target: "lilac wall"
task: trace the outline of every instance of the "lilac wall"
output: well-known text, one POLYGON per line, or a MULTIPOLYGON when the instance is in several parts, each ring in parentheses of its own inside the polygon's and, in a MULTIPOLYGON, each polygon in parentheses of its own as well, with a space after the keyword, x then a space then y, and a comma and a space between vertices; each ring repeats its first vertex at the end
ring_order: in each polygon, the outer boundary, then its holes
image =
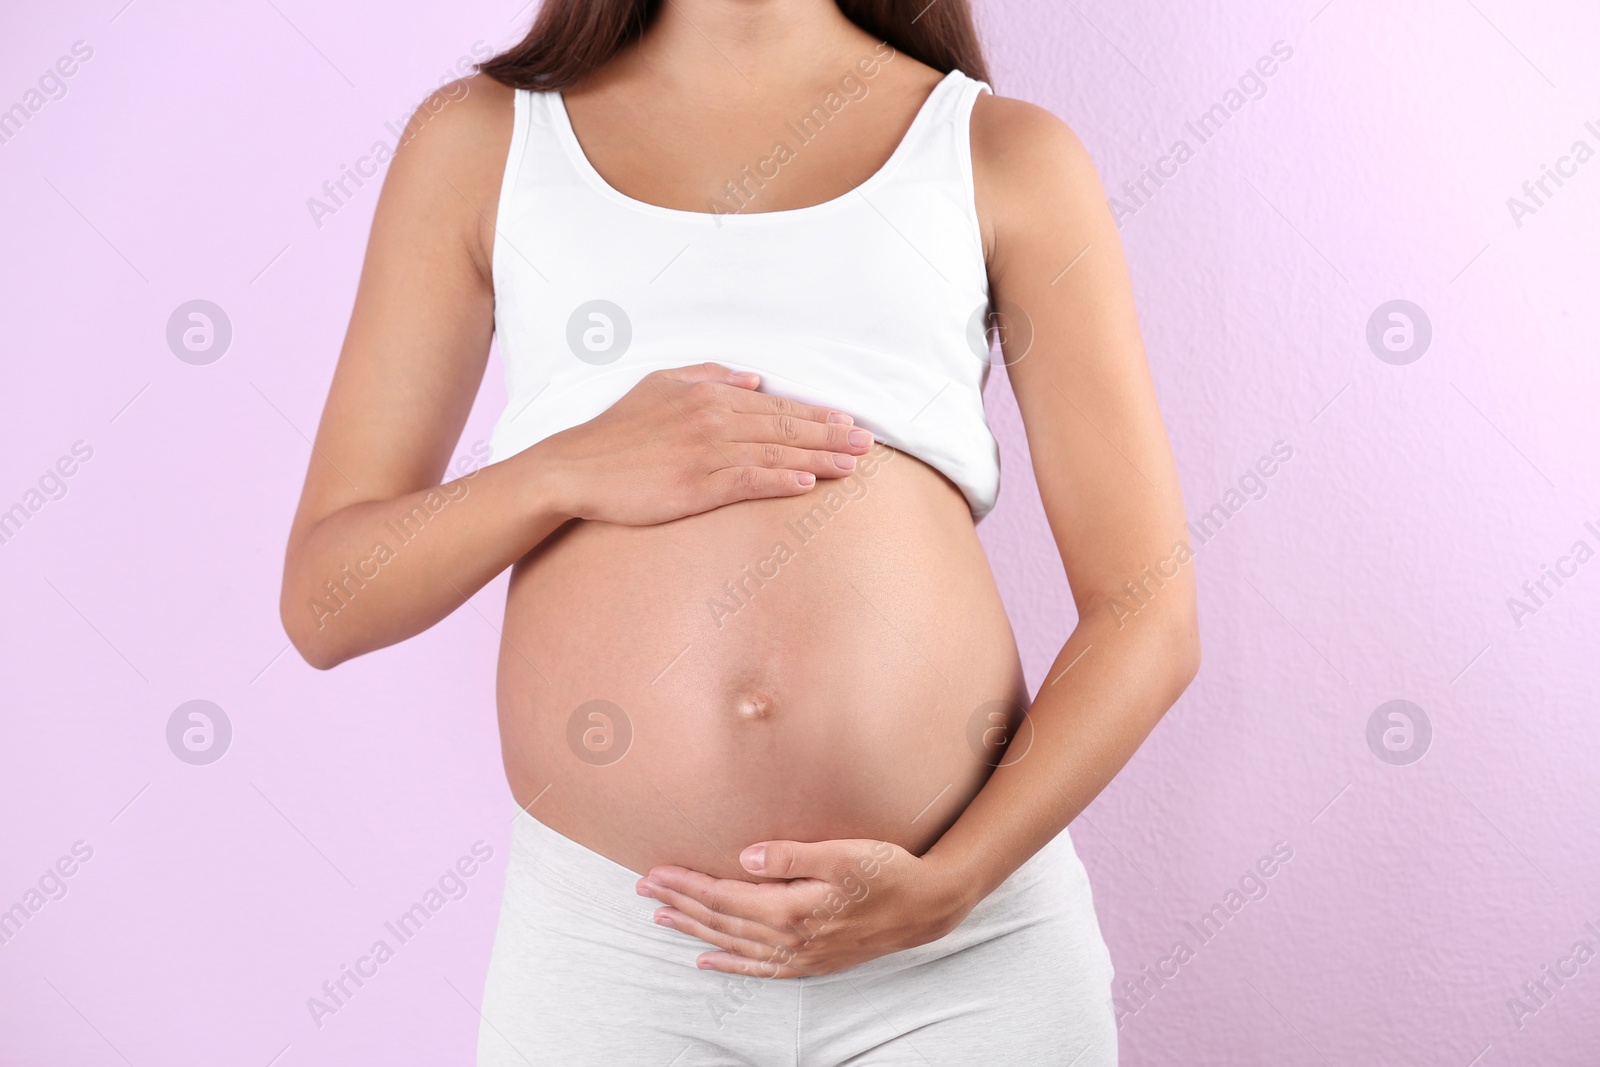
MULTIPOLYGON (((1596 469, 1596 240, 1600 235, 1600 15, 1580 4, 1242 2, 1209 6, 989 0, 982 13, 1002 91, 1046 104, 1080 131, 1119 200, 1148 343, 1197 532, 1206 660, 1201 676, 1134 762, 1075 827, 1120 974, 1147 989, 1122 998, 1127 1064, 1592 1065, 1600 1052, 1600 937, 1595 636, 1600 613, 1600 482, 1596 469), (1431 342, 1391 353, 1368 319, 1394 299, 1423 310, 1431 342), (1280 40, 1293 53, 1231 102, 1228 93, 1280 40), (1413 702, 1411 744, 1384 732, 1392 700, 1413 702), (1571 172, 1536 201, 1521 190, 1547 164, 1571 172), (1250 473, 1278 441, 1292 456, 1267 479, 1250 473), (1203 137, 1187 127, 1216 103, 1228 117, 1203 137), (1191 929, 1216 904, 1228 920, 1209 938, 1191 929)), ((8 742, 0 751, 0 906, 40 904, 0 951, 0 1064, 465 1063, 472 1045, 511 812, 492 729, 492 672, 503 579, 426 636, 320 675, 289 653, 274 610, 282 543, 354 287, 377 184, 316 223, 306 201, 360 158, 456 63, 516 35, 519 1, 324 7, 299 0, 220 6, 115 0, 10 13, 0 43, 0 109, 20 101, 61 58, 72 73, 0 147, 7 252, 0 267, 6 357, 0 507, 39 505, 0 548, 8 742), (344 1007, 315 1026, 306 1001, 481 840, 494 855, 344 1007), (196 298, 222 307, 233 332, 223 357, 201 366, 175 356, 168 319, 196 298), (197 699, 223 708, 232 732, 219 762, 188 764, 176 709, 197 699)), ((983 529, 1036 682, 1072 622, 1004 380, 990 394, 1007 464, 1002 504, 983 529)), ((485 438, 500 394, 494 369, 459 451, 485 438)))

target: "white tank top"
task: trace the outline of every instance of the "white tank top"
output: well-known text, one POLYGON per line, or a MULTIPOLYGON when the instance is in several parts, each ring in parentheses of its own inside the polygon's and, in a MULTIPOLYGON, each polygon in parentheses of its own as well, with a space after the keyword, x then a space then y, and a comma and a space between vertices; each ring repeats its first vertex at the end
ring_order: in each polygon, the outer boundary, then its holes
MULTIPOLYGON (((559 93, 514 92, 514 128, 502 183, 492 260, 496 332, 506 377, 507 404, 491 436, 491 455, 497 461, 601 413, 652 371, 710 361, 761 374, 762 391, 847 412, 880 440, 938 469, 962 491, 976 520, 993 508, 999 485, 999 451, 986 423, 982 392, 989 370, 987 276, 974 200, 969 128, 972 104, 987 85, 954 70, 936 85, 886 164, 853 191, 818 205, 783 211, 736 210, 762 183, 783 180, 784 153, 777 148, 733 178, 722 202, 698 213, 635 201, 608 184, 584 156, 559 93)), ((780 144, 797 156, 814 136, 828 136, 821 109, 783 129, 780 144)))

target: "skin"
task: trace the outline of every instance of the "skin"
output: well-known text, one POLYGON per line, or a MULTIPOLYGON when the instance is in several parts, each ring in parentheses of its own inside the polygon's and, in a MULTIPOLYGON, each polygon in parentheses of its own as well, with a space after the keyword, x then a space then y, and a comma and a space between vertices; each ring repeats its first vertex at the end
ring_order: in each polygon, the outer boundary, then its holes
MULTIPOLYGON (((639 892, 662 902, 657 921, 709 943, 704 968, 777 978, 826 973, 939 938, 1077 815, 1119 771, 1199 668, 1193 567, 1167 563, 1186 539, 1179 485, 1141 344, 1122 248, 1089 156, 1070 130, 1042 108, 989 95, 978 98, 971 124, 976 194, 991 290, 999 306, 1020 308, 1033 327, 1003 340, 1042 499, 1080 618, 1028 711, 1028 750, 992 772, 963 755, 966 713, 984 699, 1011 699, 1021 671, 960 495, 931 468, 855 434, 848 415, 788 403, 716 364, 650 375, 603 415, 462 479, 440 483, 480 382, 492 331, 494 221, 509 132, 509 92, 479 76, 462 99, 419 115, 387 176, 351 321, 289 541, 282 604, 286 630, 306 661, 324 668, 423 631, 514 564, 502 641, 500 704, 503 748, 514 795, 553 828, 641 873, 639 892), (871 484, 798 564, 805 577, 772 582, 714 643, 645 684, 704 624, 674 614, 810 504, 793 498, 821 492, 876 462, 871 484), (565 714, 611 679, 628 690, 637 735, 626 759, 601 769, 563 758, 565 714), (327 618, 306 607, 414 505, 434 513, 426 529, 327 618), (853 722, 818 693, 860 700, 900 750, 867 758, 826 731, 853 722), (881 608, 927 595, 931 562, 954 557, 937 600, 890 620, 881 608), (1145 581, 1145 567, 1161 570, 1160 590, 1133 613, 1123 584, 1145 581), (884 812, 929 796, 949 784, 917 820, 884 812), (634 624, 635 639, 596 646, 617 619, 634 624), (912 563, 900 572, 884 556, 886 539, 912 563)), ((875 44, 825 0, 674 0, 638 44, 564 96, 585 153, 611 185, 645 202, 699 212, 731 173, 767 152, 773 129, 808 107, 875 44)), ((881 167, 940 74, 899 55, 839 117, 841 136, 818 139, 761 192, 754 211, 795 209, 843 195, 881 167)))

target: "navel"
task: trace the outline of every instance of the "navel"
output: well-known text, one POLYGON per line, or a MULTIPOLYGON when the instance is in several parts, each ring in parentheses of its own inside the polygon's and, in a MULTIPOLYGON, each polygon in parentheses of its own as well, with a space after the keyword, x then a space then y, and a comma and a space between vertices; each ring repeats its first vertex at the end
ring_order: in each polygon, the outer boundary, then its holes
POLYGON ((736 716, 745 721, 761 721, 771 718, 775 710, 775 703, 769 694, 761 691, 755 691, 741 695, 735 702, 736 716))

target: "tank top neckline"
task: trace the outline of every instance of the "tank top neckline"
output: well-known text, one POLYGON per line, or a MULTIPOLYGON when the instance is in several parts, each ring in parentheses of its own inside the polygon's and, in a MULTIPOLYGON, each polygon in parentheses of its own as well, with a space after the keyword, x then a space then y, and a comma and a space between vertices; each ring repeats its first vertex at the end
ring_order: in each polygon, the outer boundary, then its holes
POLYGON ((672 208, 637 199, 622 192, 603 177, 584 151, 572 125, 563 95, 559 90, 543 94, 549 97, 556 135, 572 164, 590 187, 604 197, 634 210, 669 218, 697 221, 722 218, 735 214, 745 219, 773 216, 791 219, 834 209, 848 202, 858 194, 865 194, 889 178, 902 159, 912 151, 921 132, 931 119, 935 104, 955 81, 965 76, 958 68, 945 75, 932 89, 919 107, 907 129, 885 162, 858 185, 837 196, 815 204, 773 211, 716 213, 672 208))

